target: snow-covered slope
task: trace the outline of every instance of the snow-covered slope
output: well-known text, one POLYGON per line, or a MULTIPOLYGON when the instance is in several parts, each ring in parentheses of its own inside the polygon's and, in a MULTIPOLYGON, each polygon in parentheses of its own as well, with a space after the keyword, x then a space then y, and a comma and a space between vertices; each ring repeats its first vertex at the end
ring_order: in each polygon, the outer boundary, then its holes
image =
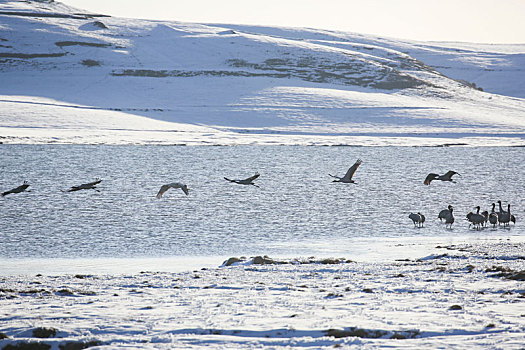
POLYGON ((307 29, 277 28, 231 25, 211 25, 115 18, 90 14, 55 2, 39 1, 2 1, 0 6, 0 141, 7 143, 61 142, 80 143, 244 144, 249 143, 310 144, 436 144, 453 142, 471 144, 525 144, 525 45, 491 45, 408 42, 349 33, 307 29))

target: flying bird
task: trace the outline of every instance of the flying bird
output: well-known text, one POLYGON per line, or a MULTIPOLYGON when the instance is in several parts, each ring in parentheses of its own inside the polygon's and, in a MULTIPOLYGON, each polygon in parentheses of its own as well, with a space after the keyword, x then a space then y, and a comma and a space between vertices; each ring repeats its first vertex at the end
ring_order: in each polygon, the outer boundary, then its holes
POLYGON ((64 192, 72 192, 86 189, 93 189, 97 191, 96 187, 102 180, 98 178, 94 181, 89 183, 83 184, 77 186, 73 186, 68 190, 64 192))
POLYGON ((257 172, 256 174, 248 178, 240 180, 238 179, 231 179, 224 177, 224 179, 230 182, 245 185, 252 185, 256 187, 260 187, 252 182, 260 176, 259 172, 258 174, 257 172))
POLYGON ((426 185, 430 185, 431 181, 435 180, 448 181, 453 182, 451 183, 456 183, 456 181, 452 180, 452 176, 457 174, 457 175, 461 176, 460 174, 454 171, 449 171, 443 175, 441 175, 433 173, 428 174, 424 181, 425 186, 426 185))
MULTIPOLYGON (((28 181, 23 181, 25 182, 21 185, 15 188, 8 191, 3 192, 1 195, 2 197, 7 195, 10 194, 23 192, 27 190, 27 189, 30 185, 26 182, 28 181)), ((31 192, 29 191, 27 191, 27 192, 31 192)))
POLYGON ((332 181, 334 182, 351 183, 355 183, 352 179, 353 176, 356 171, 361 164, 363 160, 359 159, 348 169, 348 170, 344 176, 343 178, 329 174, 328 175, 335 178, 337 179, 332 181))
POLYGON ((183 192, 187 195, 189 194, 189 191, 186 184, 178 183, 180 182, 176 182, 174 183, 173 183, 162 185, 157 195, 156 196, 157 199, 160 199, 166 191, 170 188, 181 188, 183 192))

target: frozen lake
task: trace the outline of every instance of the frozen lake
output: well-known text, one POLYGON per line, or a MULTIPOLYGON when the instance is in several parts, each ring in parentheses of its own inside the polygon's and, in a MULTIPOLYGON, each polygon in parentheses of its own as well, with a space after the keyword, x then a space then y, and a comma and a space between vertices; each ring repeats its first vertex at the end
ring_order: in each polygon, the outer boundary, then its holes
POLYGON ((406 250, 404 243, 441 241, 502 239, 525 236, 523 221, 525 180, 523 148, 415 147, 204 146, 93 146, 71 145, 0 145, 0 191, 6 191, 28 181, 32 192, 0 197, 0 260, 16 271, 23 272, 28 269, 30 259, 40 267, 44 263, 67 265, 72 261, 83 262, 103 261, 107 266, 113 266, 112 258, 130 265, 144 259, 164 267, 183 258, 197 257, 202 267, 204 259, 244 255, 297 256, 343 256, 349 258, 384 255, 400 241, 406 250), (474 231, 463 218, 478 204, 486 211, 500 198, 505 206, 510 203, 518 224, 507 229, 501 228, 474 231), (437 181, 426 187, 422 182, 429 172, 443 173, 453 169, 461 174, 456 184, 437 181), (358 157, 364 161, 354 176, 355 184, 333 183, 328 173, 342 176, 358 157), (451 231, 437 220, 438 212, 450 203, 455 207, 456 223, 451 231), (180 189, 170 189, 161 200, 154 198, 161 185, 177 181, 187 183, 191 193, 187 197, 180 189), (71 186, 93 181, 97 177, 102 179, 98 192, 92 190, 64 193, 71 186), (260 188, 229 183, 222 178, 247 178, 257 172, 262 175, 256 181, 260 188), (409 213, 419 211, 428 217, 424 228, 415 228, 408 218, 409 213))

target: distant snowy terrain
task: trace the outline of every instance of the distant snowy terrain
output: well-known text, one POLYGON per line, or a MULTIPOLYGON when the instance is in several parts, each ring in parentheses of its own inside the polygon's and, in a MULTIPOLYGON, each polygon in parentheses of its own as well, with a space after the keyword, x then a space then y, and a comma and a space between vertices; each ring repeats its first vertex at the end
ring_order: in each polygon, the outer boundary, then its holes
POLYGON ((499 45, 414 42, 315 29, 276 28, 239 25, 211 25, 117 18, 91 14, 56 2, 34 1, 1 1, 0 9, 0 142, 11 143, 212 144, 352 144, 375 145, 435 145, 453 143, 476 145, 525 145, 525 45, 499 45))

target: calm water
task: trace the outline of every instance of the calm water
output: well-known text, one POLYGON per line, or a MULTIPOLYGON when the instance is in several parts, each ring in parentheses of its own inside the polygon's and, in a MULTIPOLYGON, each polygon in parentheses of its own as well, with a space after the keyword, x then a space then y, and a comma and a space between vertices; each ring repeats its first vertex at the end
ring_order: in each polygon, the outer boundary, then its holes
POLYGON ((19 145, 0 145, 0 191, 8 190, 27 180, 33 192, 10 195, 0 199, 0 258, 130 258, 196 256, 222 256, 264 254, 279 256, 313 255, 350 256, 363 240, 378 241, 397 238, 408 241, 413 237, 463 237, 504 239, 509 236, 525 236, 525 193, 524 148, 326 147, 243 146, 227 147, 19 145), (519 223, 509 229, 474 231, 463 218, 475 205, 490 211, 490 203, 499 200, 511 204, 519 223), (451 169, 462 174, 457 184, 437 182, 425 187, 423 180, 429 172, 443 173, 451 169), (357 184, 332 183, 328 173, 343 175, 358 157, 364 161, 354 177, 357 184), (456 223, 453 230, 448 230, 436 219, 438 212, 449 204, 455 205, 456 223), (186 197, 180 190, 170 189, 160 201, 155 196, 161 185, 179 180, 188 184, 190 195, 186 197), (222 177, 245 178, 258 171, 262 175, 256 181, 262 188, 227 183, 222 177), (72 186, 92 181, 97 177, 101 177, 100 191, 60 192, 72 186), (408 218, 410 211, 420 211, 427 216, 426 228, 416 229, 408 218))

